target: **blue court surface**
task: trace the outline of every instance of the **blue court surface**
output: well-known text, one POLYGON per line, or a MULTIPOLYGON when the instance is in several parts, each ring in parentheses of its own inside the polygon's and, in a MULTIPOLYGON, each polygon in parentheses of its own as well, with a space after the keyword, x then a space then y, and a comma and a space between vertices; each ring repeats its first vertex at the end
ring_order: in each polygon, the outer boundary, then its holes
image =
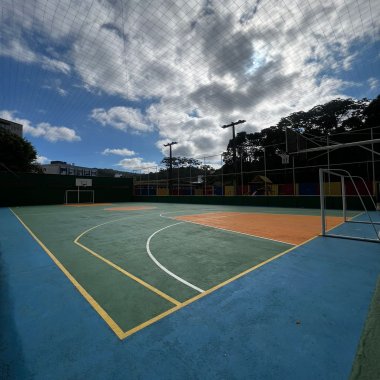
MULTIPOLYGON (((39 245, 19 222, 9 209, 1 208, 0 213, 0 288, 1 300, 0 379, 283 379, 348 379, 380 272, 380 244, 342 239, 317 237, 276 259, 122 340, 115 335, 39 245)), ((360 228, 360 225, 350 224, 343 228, 360 228)))

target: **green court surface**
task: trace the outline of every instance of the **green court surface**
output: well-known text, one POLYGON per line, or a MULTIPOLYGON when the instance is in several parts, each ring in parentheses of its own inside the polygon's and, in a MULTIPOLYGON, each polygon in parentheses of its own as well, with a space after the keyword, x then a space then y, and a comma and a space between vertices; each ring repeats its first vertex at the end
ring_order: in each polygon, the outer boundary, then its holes
MULTIPOLYGON (((241 207, 188 205, 150 205, 138 204, 146 209, 134 209, 116 210, 123 204, 86 207, 48 206, 16 207, 13 211, 47 252, 55 259, 68 277, 119 337, 123 338, 167 314, 204 295, 243 273, 292 248, 290 244, 171 219, 176 216, 228 210, 232 211, 276 213, 280 210, 241 207)), ((287 209, 280 213, 299 214, 300 210, 287 209)), ((302 210, 303 215, 315 214, 317 210, 302 210)))

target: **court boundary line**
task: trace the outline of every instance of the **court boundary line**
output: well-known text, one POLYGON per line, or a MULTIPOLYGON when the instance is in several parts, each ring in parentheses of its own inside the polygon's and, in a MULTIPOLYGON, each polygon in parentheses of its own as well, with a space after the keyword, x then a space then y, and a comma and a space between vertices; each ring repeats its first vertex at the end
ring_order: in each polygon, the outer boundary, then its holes
MULTIPOLYGON (((317 238, 324 237, 319 234, 308 239, 303 242, 288 249, 246 270, 203 292, 185 301, 180 305, 168 310, 137 326, 123 333, 122 340, 129 336, 158 321, 200 299, 231 283, 248 274, 273 261, 295 250, 317 238)), ((343 221, 336 226, 330 228, 328 231, 338 227, 345 223, 343 221)), ((178 211, 170 212, 171 213, 175 213, 178 211)), ((161 213, 160 217, 164 217, 161 213)), ((182 210, 177 212, 183 212, 182 210)), ((173 218, 167 217, 169 219, 173 218)))
MULTIPOLYGON (((319 234, 272 257, 252 267, 247 269, 242 272, 207 290, 154 317, 124 332, 119 326, 97 302, 92 297, 48 249, 37 237, 31 230, 13 210, 9 208, 24 227, 43 249, 73 284, 80 293, 107 324, 120 340, 123 340, 129 336, 149 326, 171 314, 206 296, 227 285, 271 262, 287 254, 296 249, 321 236, 319 234)), ((131 217, 131 214, 127 217, 111 220, 108 222, 119 221, 131 217)), ((345 223, 343 222, 328 230, 336 228, 345 223)), ((173 218, 167 217, 169 219, 173 218)))
POLYGON ((87 301, 106 323, 117 336, 119 339, 123 339, 125 333, 120 327, 112 318, 99 304, 84 288, 76 279, 56 257, 22 220, 12 208, 9 209, 27 231, 45 252, 55 264, 63 273, 69 280, 84 298, 87 301))
POLYGON ((183 302, 179 305, 173 308, 168 310, 157 316, 127 331, 123 335, 121 339, 124 339, 142 329, 152 324, 177 311, 202 298, 231 283, 235 281, 253 271, 285 255, 307 243, 314 239, 320 237, 317 235, 297 245, 292 247, 252 267, 247 269, 240 273, 226 280, 221 283, 216 285, 193 297, 183 302))

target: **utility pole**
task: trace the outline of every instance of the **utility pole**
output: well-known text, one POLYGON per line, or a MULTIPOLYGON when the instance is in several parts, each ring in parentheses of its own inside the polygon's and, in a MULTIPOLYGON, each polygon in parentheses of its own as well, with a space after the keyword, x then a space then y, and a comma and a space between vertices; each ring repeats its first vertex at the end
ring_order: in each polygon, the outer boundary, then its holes
POLYGON ((164 144, 164 148, 165 147, 169 146, 170 151, 169 166, 169 195, 172 195, 172 176, 173 172, 172 161, 172 145, 174 145, 178 143, 176 142, 172 142, 170 143, 164 144))
POLYGON ((237 169, 236 154, 236 150, 235 131, 235 125, 241 124, 246 122, 246 120, 239 120, 236 122, 231 122, 230 124, 221 126, 223 129, 227 128, 232 127, 232 133, 233 139, 232 137, 233 153, 233 162, 234 174, 234 178, 233 183, 235 196, 236 194, 236 183, 237 169))

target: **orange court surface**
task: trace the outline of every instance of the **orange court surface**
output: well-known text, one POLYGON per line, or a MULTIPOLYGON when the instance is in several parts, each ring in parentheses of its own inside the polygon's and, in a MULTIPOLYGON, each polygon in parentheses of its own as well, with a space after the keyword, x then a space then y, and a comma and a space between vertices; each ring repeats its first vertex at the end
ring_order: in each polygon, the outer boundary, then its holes
MULTIPOLYGON (((298 245, 319 234, 320 230, 320 217, 307 215, 271 214, 245 213, 233 212, 219 212, 213 213, 190 215, 176 217, 175 219, 194 223, 207 226, 255 236, 295 245, 298 245)), ((327 219, 327 228, 334 228, 342 222, 342 218, 329 216, 327 219)))

